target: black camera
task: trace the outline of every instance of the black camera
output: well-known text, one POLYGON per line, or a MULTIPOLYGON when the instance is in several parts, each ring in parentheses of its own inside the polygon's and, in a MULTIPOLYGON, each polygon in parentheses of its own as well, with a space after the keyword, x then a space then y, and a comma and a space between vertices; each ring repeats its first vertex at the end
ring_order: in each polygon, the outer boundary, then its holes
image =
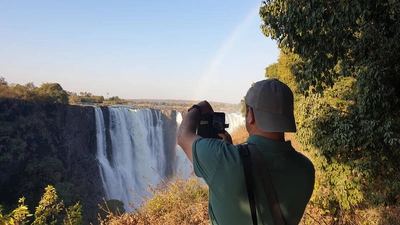
POLYGON ((215 138, 220 139, 222 138, 218 136, 218 133, 223 133, 225 132, 225 128, 229 128, 229 124, 225 124, 225 113, 221 112, 215 112, 212 114, 201 114, 198 123, 197 127, 197 131, 196 133, 200 136, 206 138, 215 138))

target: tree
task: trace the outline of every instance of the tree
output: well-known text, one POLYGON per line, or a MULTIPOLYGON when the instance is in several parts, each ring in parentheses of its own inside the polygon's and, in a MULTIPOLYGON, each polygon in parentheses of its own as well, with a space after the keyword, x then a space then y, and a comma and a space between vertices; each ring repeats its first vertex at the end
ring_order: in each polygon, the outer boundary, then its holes
POLYGON ((76 205, 69 207, 66 211, 66 215, 61 213, 65 208, 63 201, 58 201, 58 198, 55 187, 49 185, 45 188, 45 192, 40 200, 39 204, 36 208, 35 214, 35 219, 31 225, 54 224, 71 224, 76 225, 80 224, 82 219, 81 214, 81 206, 78 201, 76 205))
POLYGON ((10 92, 12 92, 14 94, 15 98, 25 100, 30 100, 34 95, 34 93, 25 86, 17 84, 17 85, 12 86, 9 88, 10 92))
MULTIPOLYGON (((400 167, 398 160, 400 153, 400 75, 400 53, 400 2, 393 0, 362 1, 348 0, 315 0, 311 1, 267 0, 260 9, 260 15, 263 21, 262 32, 276 41, 283 53, 296 55, 290 67, 299 89, 307 98, 302 99, 296 116, 299 124, 298 140, 314 155, 317 169, 323 173, 317 185, 317 193, 328 195, 325 199, 317 199, 320 205, 332 209, 350 209, 362 202, 376 205, 395 203, 400 190, 396 169, 400 167)), ((274 72, 276 68, 271 67, 269 71, 274 72)))
POLYGON ((113 104, 122 104, 126 103, 126 100, 122 99, 117 96, 112 96, 114 97, 111 97, 107 100, 113 104))
POLYGON ((68 93, 62 88, 60 84, 56 83, 43 83, 40 88, 36 89, 39 95, 43 97, 47 101, 53 103, 57 103, 68 104, 68 93))
POLYGON ((274 63, 266 68, 265 72, 265 76, 268 78, 276 78, 288 85, 293 92, 298 92, 297 85, 295 78, 292 73, 291 68, 291 67, 295 61, 295 60, 299 57, 292 53, 286 53, 282 51, 281 50, 278 60, 278 62, 274 63))
MULTIPOLYGON (((393 0, 366 1, 346 0, 316 0, 312 1, 268 0, 260 10, 260 15, 263 21, 262 30, 264 34, 276 40, 283 51, 297 53, 301 58, 295 66, 294 74, 301 90, 308 91, 311 87, 313 92, 322 92, 325 87, 332 87, 338 76, 366 76, 368 87, 372 79, 377 82, 380 87, 385 86, 386 93, 380 93, 384 99, 393 99, 397 104, 400 90, 396 89, 400 84, 400 77, 395 75, 400 71, 400 57, 398 53, 400 36, 400 2, 393 0), (378 77, 370 77, 377 73, 378 77), (375 72, 371 74, 365 70, 375 72), (385 78, 376 80, 378 78, 385 78)), ((381 106, 389 107, 384 104, 377 104, 381 106)))
MULTIPOLYGON (((57 195, 56 190, 53 186, 49 185, 45 188, 45 192, 42 197, 35 211, 33 225, 51 224, 53 225, 60 224, 64 224, 77 225, 81 224, 82 218, 81 214, 82 208, 78 201, 75 205, 70 206, 67 210, 64 205, 63 200, 59 201, 57 195)), ((33 216, 29 212, 27 205, 24 204, 25 198, 23 197, 18 200, 18 207, 8 214, 3 214, 2 210, 2 206, 0 204, 0 225, 28 224, 27 217, 33 216)))
POLYGON ((8 89, 8 83, 6 81, 4 77, 0 77, 0 97, 5 97, 5 94, 8 89))
MULTIPOLYGON (((57 185, 57 187, 60 187, 62 192, 64 191, 63 186, 60 182, 64 179, 66 175, 66 171, 60 159, 49 157, 45 157, 41 159, 34 158, 28 162, 20 179, 20 186, 18 189, 18 194, 24 196, 31 196, 28 200, 28 204, 30 207, 35 205, 40 198, 40 195, 36 194, 39 193, 48 185, 57 185)), ((63 195, 62 197, 68 197, 63 195)))
POLYGON ((7 83, 4 77, 0 77, 0 84, 7 85, 9 84, 7 83))
POLYGON ((24 85, 29 91, 32 91, 37 88, 34 84, 33 82, 28 82, 28 83, 24 85))
POLYGON ((29 213, 28 207, 24 204, 25 198, 23 197, 18 200, 18 207, 11 212, 11 213, 4 215, 2 213, 2 208, 0 204, 0 225, 6 225, 23 224, 27 224, 27 217, 29 217, 33 215, 29 213))

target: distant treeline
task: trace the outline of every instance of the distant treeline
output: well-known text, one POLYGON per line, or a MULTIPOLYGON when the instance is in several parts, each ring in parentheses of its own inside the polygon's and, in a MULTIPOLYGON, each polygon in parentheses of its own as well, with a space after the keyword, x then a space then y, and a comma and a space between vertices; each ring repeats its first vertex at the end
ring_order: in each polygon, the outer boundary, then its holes
MULTIPOLYGON (((31 82, 24 85, 16 84, 8 84, 4 77, 0 77, 0 98, 16 99, 21 100, 26 100, 44 103, 56 103, 76 105, 82 104, 83 105, 89 104, 104 105, 110 105, 121 104, 128 105, 139 108, 168 109, 174 109, 183 112, 188 109, 192 105, 198 103, 198 101, 182 100, 152 100, 150 99, 146 100, 140 99, 136 100, 134 99, 130 100, 122 99, 117 96, 113 96, 106 99, 102 96, 94 95, 89 92, 81 92, 78 94, 74 92, 69 92, 63 89, 61 85, 57 83, 44 83, 39 87, 37 87, 31 82)), ((210 102, 215 111, 220 111, 229 113, 232 112, 239 112, 242 107, 241 103, 235 104, 215 102, 210 102)))
POLYGON ((127 101, 116 96, 111 97, 106 99, 102 96, 96 96, 91 93, 87 92, 81 92, 78 94, 73 92, 69 92, 63 89, 60 84, 56 83, 43 83, 40 87, 36 87, 32 82, 30 82, 24 85, 16 84, 11 84, 10 86, 4 77, 0 77, 0 98, 16 99, 21 100, 27 100, 36 102, 47 103, 75 104, 103 104, 107 105, 116 104, 126 104, 127 101))
MULTIPOLYGON (((139 108, 146 108, 161 109, 159 110, 166 109, 173 109, 179 111, 184 112, 194 104, 198 103, 200 101, 180 100, 145 100, 140 99, 136 100, 127 100, 127 104, 139 108)), ((240 103, 236 104, 226 103, 214 102, 210 102, 214 110, 215 111, 219 111, 229 113, 234 112, 238 112, 240 111, 242 107, 240 103)))

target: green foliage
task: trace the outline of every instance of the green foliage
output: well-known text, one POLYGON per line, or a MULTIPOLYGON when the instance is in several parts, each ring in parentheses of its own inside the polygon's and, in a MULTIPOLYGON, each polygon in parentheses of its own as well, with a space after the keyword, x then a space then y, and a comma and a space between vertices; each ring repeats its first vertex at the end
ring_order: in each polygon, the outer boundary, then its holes
POLYGON ((68 208, 66 211, 67 216, 64 218, 63 223, 64 224, 73 225, 77 225, 81 224, 82 220, 82 206, 78 201, 76 204, 69 207, 68 208))
POLYGON ((113 96, 109 98, 108 98, 106 102, 108 104, 126 104, 127 102, 126 100, 122 99, 117 96, 113 96))
MULTIPOLYGON (((56 83, 44 83, 38 88, 31 82, 24 85, 17 84, 15 85, 9 86, 4 77, 0 77, 0 98, 7 98, 12 99, 27 100, 36 102, 41 103, 59 103, 63 104, 76 103, 103 103, 105 97, 101 96, 95 96, 88 92, 80 92, 80 96, 75 93, 69 93, 62 88, 60 84, 56 83)), ((124 102, 124 100, 115 97, 118 103, 118 104, 124 102)))
MULTIPOLYGON (((80 199, 87 204, 97 205, 96 201, 88 198, 85 179, 82 175, 82 162, 89 160, 81 156, 81 162, 71 160, 70 154, 76 150, 64 152, 70 145, 64 138, 69 135, 65 126, 68 113, 74 113, 78 107, 69 107, 58 103, 54 105, 55 99, 50 93, 63 93, 60 86, 56 85, 43 85, 44 89, 36 88, 31 82, 24 85, 13 85, 9 86, 3 77, 0 82, 0 180, 0 198, 6 209, 12 208, 19 196, 28 196, 25 202, 30 208, 34 207, 40 199, 44 188, 50 184, 57 188, 59 196, 64 199, 66 205, 72 205, 80 199), (55 86, 55 91, 51 88, 55 86)), ((96 207, 89 207, 85 212, 85 220, 94 220, 96 207)))
POLYGON ((28 207, 24 204, 25 198, 23 197, 18 200, 18 207, 15 209, 9 214, 3 216, 2 213, 2 208, 0 204, 0 225, 20 225, 27 224, 28 220, 27 221, 27 217, 29 217, 33 215, 29 213, 28 207))
POLYGON ((40 198, 41 193, 44 187, 48 184, 55 184, 60 181, 60 177, 65 176, 65 170, 63 173, 63 166, 61 162, 52 157, 42 157, 46 155, 53 155, 57 152, 54 146, 54 138, 60 137, 53 134, 56 130, 56 124, 53 123, 54 116, 47 114, 42 105, 27 101, 23 101, 6 99, 0 99, 0 165, 2 165, 2 170, 7 172, 6 174, 2 173, 2 179, 0 179, 0 198, 5 202, 9 204, 17 200, 19 196, 29 196, 26 202, 32 208, 40 198))
MULTIPOLYGON (((30 224, 36 225, 40 225, 49 224, 56 225, 60 224, 77 225, 81 224, 82 220, 81 211, 82 211, 82 207, 79 202, 65 209, 63 201, 58 202, 57 200, 58 198, 55 187, 49 185, 45 188, 45 192, 42 197, 37 207, 34 215, 35 217, 34 221, 30 224)), ((18 200, 19 204, 18 207, 8 214, 4 215, 3 216, 1 204, 0 207, 0 225, 17 225, 28 224, 27 217, 33 216, 29 212, 28 207, 24 204, 25 198, 23 197, 18 200)))
POLYGON ((76 225, 80 224, 82 220, 81 211, 82 207, 79 202, 72 206, 68 207, 68 210, 66 210, 63 201, 57 201, 58 197, 56 191, 56 189, 50 185, 45 188, 45 192, 40 200, 39 204, 36 208, 35 214, 35 219, 31 225, 38 225, 49 224, 53 225, 60 224, 70 224, 76 225), (65 210, 65 213, 61 213, 64 211, 65 210))
MULTIPOLYGON (((245 96, 244 96, 240 103, 241 109, 241 111, 240 111, 242 115, 242 116, 246 118, 246 111, 247 109, 245 100, 245 96)), ((255 83, 253 82, 251 85, 251 87, 253 87, 255 83)))
POLYGON ((32 224, 32 225, 53 224, 57 224, 57 221, 56 216, 61 212, 64 207, 64 205, 62 201, 61 202, 57 202, 57 200, 58 196, 57 196, 55 188, 49 185, 45 188, 45 192, 37 207, 34 216, 35 214, 35 219, 32 224))
POLYGON ((75 93, 69 93, 69 102, 72 103, 103 103, 104 99, 104 97, 102 96, 96 96, 89 92, 80 92, 79 96, 75 93))
POLYGON ((32 83, 28 83, 28 84, 24 86, 18 84, 9 88, 9 91, 15 95, 15 98, 26 100, 35 99, 36 97, 35 88, 32 83))
POLYGON ((5 80, 5 78, 1 77, 0 86, 0 98, 11 98, 15 99, 28 100, 37 99, 36 93, 35 91, 36 87, 32 83, 28 83, 25 85, 19 85, 19 84, 11 86, 8 86, 8 84, 5 80))
POLYGON ((48 102, 55 103, 68 104, 69 99, 68 98, 68 93, 64 90, 63 89, 60 84, 56 83, 43 83, 40 88, 37 89, 37 91, 38 95, 45 99, 47 103, 48 102))
POLYGON ((339 61, 349 59, 348 48, 354 44, 356 38, 353 34, 358 25, 362 11, 361 7, 363 3, 356 1, 327 1, 321 0, 307 1, 303 0, 299 1, 292 1, 282 0, 276 1, 268 0, 260 10, 260 14, 263 20, 262 30, 265 35, 277 40, 279 45, 282 50, 298 54, 303 60, 297 71, 294 71, 301 88, 306 91, 310 86, 314 86, 315 91, 322 91, 325 87, 333 85, 335 79, 339 74, 332 70, 339 61))
POLYGON ((395 171, 400 165, 397 159, 400 155, 400 139, 395 137, 392 131, 393 120, 379 121, 370 120, 360 117, 355 106, 357 93, 355 87, 355 80, 351 78, 338 81, 331 89, 327 89, 324 93, 324 98, 317 94, 311 95, 307 98, 302 100, 296 114, 300 129, 297 136, 298 141, 309 151, 313 154, 314 163, 317 169, 323 173, 317 179, 317 183, 314 200, 321 206, 330 209, 338 207, 346 210, 358 205, 362 201, 377 205, 395 201, 400 192, 400 184, 398 180, 398 175, 395 171))
POLYGON ((8 85, 8 81, 7 83, 4 77, 0 77, 0 84, 4 85, 8 85))
POLYGON ((290 88, 294 93, 294 94, 298 92, 297 89, 297 84, 293 75, 291 71, 291 67, 296 60, 298 60, 298 56, 292 53, 286 53, 282 50, 278 59, 278 62, 274 63, 266 68, 265 73, 265 77, 270 78, 274 78, 278 79, 290 87, 290 88))
MULTIPOLYGON (((64 201, 65 205, 72 205, 79 201, 79 190, 72 183, 65 181, 67 179, 60 179, 63 181, 61 182, 57 179, 53 179, 52 183, 56 183, 55 184, 54 186, 57 191, 58 195, 58 197, 64 201)), ((54 171, 59 174, 57 176, 65 177, 63 176, 66 175, 66 171, 64 169, 58 168, 56 169, 59 169, 54 171)), ((54 172, 50 171, 49 170, 50 174, 54 172)))
POLYGON ((317 170, 321 172, 318 177, 314 201, 334 213, 341 209, 352 209, 362 203, 376 205, 393 204, 400 195, 400 187, 398 176, 400 149, 400 88, 400 63, 400 42, 400 17, 398 1, 346 1, 316 0, 310 1, 266 0, 260 10, 260 15, 263 21, 262 29, 264 34, 276 40, 283 53, 289 56, 295 56, 287 63, 281 61, 267 69, 267 76, 281 76, 287 74, 282 68, 289 68, 295 79, 298 89, 308 98, 298 98, 296 116, 298 123, 298 141, 312 154, 317 170))
MULTIPOLYGON (((294 1, 282 0, 276 1, 268 0, 260 10, 260 15, 263 21, 262 30, 264 34, 277 41, 282 50, 299 55, 301 59, 294 66, 293 72, 301 90, 320 92, 327 87, 331 87, 339 76, 355 76, 356 71, 363 67, 370 67, 371 63, 375 63, 374 73, 378 73, 382 77, 386 77, 386 81, 392 78, 389 82, 384 83, 390 90, 400 84, 399 78, 394 75, 399 73, 399 44, 400 34, 399 3, 395 1, 371 1, 363 2, 352 0, 327 1, 323 0, 305 1, 306 0, 294 1), (340 66, 340 70, 335 69, 340 66)), ((397 98, 394 94, 389 94, 392 96, 397 98)))
POLYGON ((32 82, 26 83, 28 84, 22 85, 18 84, 10 86, 8 84, 2 76, 0 79, 0 98, 17 99, 22 100, 26 100, 43 103, 55 103, 68 104, 69 97, 67 92, 62 88, 60 84, 56 83, 46 83, 42 84, 40 88, 37 88, 32 82))
POLYGON ((23 102, 13 101, 5 99, 0 99, 0 162, 10 162, 23 160, 30 155, 35 152, 40 144, 48 144, 50 141, 48 131, 45 126, 45 122, 48 120, 43 112, 34 113, 38 108, 33 104, 23 102))
MULTIPOLYGON (((176 110, 184 114, 186 113, 188 108, 189 108, 194 104, 198 104, 198 101, 186 100, 155 100, 137 99, 132 100, 128 100, 125 104, 130 105, 136 108, 148 108, 162 110, 172 110, 170 109, 176 110)), ((241 103, 236 104, 216 102, 209 102, 213 107, 214 111, 219 111, 223 112, 228 113, 234 112, 235 113, 241 110, 241 103)), ((103 102, 109 104, 107 101, 103 102)))
POLYGON ((42 159, 34 159, 29 162, 26 167, 21 177, 20 184, 18 191, 18 195, 31 196, 28 203, 29 206, 33 206, 39 200, 36 193, 41 193, 44 187, 45 187, 49 184, 54 185, 59 183, 66 175, 66 171, 63 166, 62 162, 59 159, 50 157, 45 157, 42 159))
POLYGON ((243 99, 241 101, 241 111, 240 111, 242 116, 245 118, 246 116, 246 104, 243 96, 243 99))

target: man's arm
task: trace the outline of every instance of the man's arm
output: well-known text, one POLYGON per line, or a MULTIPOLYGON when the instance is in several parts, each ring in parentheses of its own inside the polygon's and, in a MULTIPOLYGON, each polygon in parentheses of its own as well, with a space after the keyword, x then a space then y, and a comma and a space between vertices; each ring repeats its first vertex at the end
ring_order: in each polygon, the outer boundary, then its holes
POLYGON ((180 145, 184 151, 191 162, 193 163, 192 148, 193 142, 198 138, 200 138, 200 136, 196 134, 197 123, 201 112, 203 114, 209 113, 213 113, 213 110, 210 104, 206 101, 202 101, 197 104, 200 108, 200 110, 196 108, 191 109, 186 115, 183 119, 183 120, 179 128, 177 137, 178 141, 178 145, 180 145))

